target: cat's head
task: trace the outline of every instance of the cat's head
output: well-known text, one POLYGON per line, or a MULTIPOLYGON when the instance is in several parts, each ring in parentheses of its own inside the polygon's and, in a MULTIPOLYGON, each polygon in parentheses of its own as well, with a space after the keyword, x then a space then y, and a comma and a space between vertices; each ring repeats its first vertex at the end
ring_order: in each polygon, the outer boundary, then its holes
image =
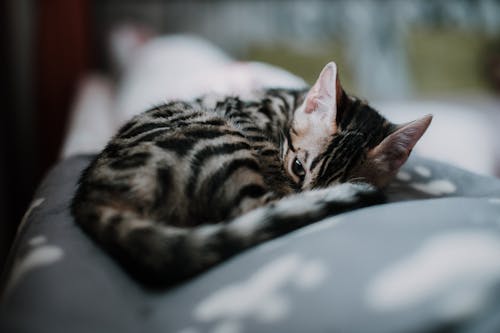
POLYGON ((336 63, 331 62, 325 66, 316 82, 307 94, 303 103, 295 112, 288 135, 285 140, 283 154, 286 171, 302 190, 325 187, 336 183, 356 180, 368 182, 378 187, 384 187, 395 176, 399 169, 406 161, 411 151, 428 127, 432 119, 430 115, 403 125, 396 125, 389 122, 365 102, 346 94, 339 81, 336 63))

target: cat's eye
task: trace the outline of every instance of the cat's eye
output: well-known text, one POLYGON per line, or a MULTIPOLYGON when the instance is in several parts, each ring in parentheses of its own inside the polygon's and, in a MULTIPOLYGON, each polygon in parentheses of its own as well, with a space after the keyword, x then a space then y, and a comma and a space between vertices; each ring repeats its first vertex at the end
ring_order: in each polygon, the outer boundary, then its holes
POLYGON ((296 158, 295 158, 292 164, 292 170, 293 174, 297 176, 302 182, 303 180, 306 172, 302 165, 302 163, 296 158))

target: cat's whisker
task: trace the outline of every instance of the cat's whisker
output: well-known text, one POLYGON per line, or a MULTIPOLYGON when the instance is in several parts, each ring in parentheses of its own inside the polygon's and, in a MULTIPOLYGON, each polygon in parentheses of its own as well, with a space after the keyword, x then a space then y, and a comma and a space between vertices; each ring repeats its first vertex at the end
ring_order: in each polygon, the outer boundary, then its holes
POLYGON ((368 182, 367 178, 363 177, 354 177, 356 178, 351 178, 350 177, 349 182, 357 183, 355 182, 360 182, 364 183, 368 182))

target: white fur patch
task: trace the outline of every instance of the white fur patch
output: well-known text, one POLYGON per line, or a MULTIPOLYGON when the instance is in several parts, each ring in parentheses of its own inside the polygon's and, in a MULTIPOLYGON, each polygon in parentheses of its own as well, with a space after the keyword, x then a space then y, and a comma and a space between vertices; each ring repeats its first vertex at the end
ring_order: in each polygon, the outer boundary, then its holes
POLYGON ((214 322, 221 332, 239 332, 242 319, 252 319, 264 323, 276 322, 285 318, 290 310, 290 301, 284 287, 295 286, 303 290, 308 290, 318 286, 325 280, 327 273, 326 266, 318 260, 309 261, 296 254, 288 254, 273 261, 262 267, 245 281, 222 288, 200 302, 194 309, 194 315, 197 320, 203 322, 214 322))
MULTIPOLYGON (((294 215, 301 214, 309 210, 310 210, 310 205, 311 201, 308 195, 312 194, 312 195, 316 194, 312 191, 308 191, 302 197, 302 198, 298 195, 291 197, 285 198, 278 202, 275 209, 281 213, 289 215, 294 215)), ((314 198, 312 201, 314 202, 314 198)))
POLYGON ((376 276, 368 286, 366 297, 368 305, 377 311, 383 312, 398 311, 403 308, 407 308, 433 300, 432 305, 436 307, 435 311, 445 318, 456 318, 470 314, 480 310, 486 300, 490 287, 494 286, 500 279, 500 238, 490 233, 482 231, 461 231, 434 236, 424 243, 417 252, 385 269, 376 276))
POLYGON ((427 183, 411 183, 410 186, 418 190, 426 193, 432 195, 437 195, 435 196, 449 194, 456 192, 457 188, 453 183, 448 180, 442 179, 434 180, 427 183))
POLYGON ((396 176, 396 180, 397 179, 401 181, 410 181, 411 179, 411 174, 410 174, 407 172, 403 171, 399 171, 396 176))
POLYGON ((431 170, 428 168, 424 166, 418 165, 420 166, 415 166, 414 171, 419 175, 422 177, 423 177, 427 178, 431 176, 431 170))
POLYGON ((254 230, 260 226, 264 217, 266 213, 265 208, 260 208, 249 212, 239 217, 227 227, 232 231, 236 232, 240 235, 249 235, 253 234, 254 230))

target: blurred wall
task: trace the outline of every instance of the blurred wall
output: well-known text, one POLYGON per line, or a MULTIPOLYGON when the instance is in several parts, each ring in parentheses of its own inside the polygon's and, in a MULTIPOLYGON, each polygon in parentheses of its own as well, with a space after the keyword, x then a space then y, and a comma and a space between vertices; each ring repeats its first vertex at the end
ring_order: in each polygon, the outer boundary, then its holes
POLYGON ((0 269, 4 261, 7 251, 23 211, 31 197, 36 180, 36 166, 34 139, 35 141, 34 101, 33 86, 34 80, 33 65, 34 53, 33 40, 35 17, 34 19, 35 7, 33 1, 19 0, 20 1, 2 1, 2 43, 3 47, 2 78, 2 91, 5 95, 3 99, 1 127, 2 141, 0 148, 2 152, 2 159, 0 163, 1 200, 3 206, 0 206, 2 217, 0 227, 0 269))
MULTIPOLYGON (((10 219, 8 208, 10 199, 7 192, 6 175, 7 148, 6 141, 8 137, 7 132, 8 116, 8 112, 2 113, 3 121, 0 121, 0 272, 3 265, 5 253, 6 253, 8 245, 8 231, 7 224, 10 219)), ((0 99, 4 102, 4 106, 7 110, 11 108, 11 103, 9 98, 9 94, 7 80, 7 56, 6 47, 0 48, 0 58, 5 60, 0 63, 0 99)), ((6 15, 7 7, 6 2, 2 2, 0 6, 0 41, 1 45, 7 45, 7 34, 6 25, 7 13, 6 15)))
POLYGON ((44 1, 28 0, 7 0, 2 3, 2 38, 6 47, 1 50, 7 61, 2 62, 2 94, 5 94, 2 108, 1 129, 0 192, 0 271, 4 262, 7 250, 23 214, 33 196, 36 186, 46 172, 57 160, 66 125, 66 121, 79 79, 89 70, 90 64, 89 26, 90 20, 88 16, 90 0, 48 0, 44 1))
POLYGON ((90 54, 92 50, 89 34, 90 25, 89 8, 92 2, 85 0, 51 0, 40 2, 37 9, 37 27, 35 44, 36 52, 35 64, 36 72, 35 94, 36 98, 36 123, 38 162, 38 170, 43 174, 57 160, 61 146, 71 105, 79 82, 90 69, 90 54))
POLYGON ((138 22, 151 27, 162 33, 193 33, 207 38, 239 58, 263 60, 281 66, 311 81, 326 61, 333 58, 339 63, 343 80, 356 93, 368 98, 404 98, 425 95, 453 94, 458 92, 477 93, 488 89, 485 74, 486 50, 490 41, 500 39, 500 0, 455 0, 437 1, 415 0, 296 0, 288 1, 180 0, 158 1, 100 0, 95 2, 92 11, 94 31, 102 53, 97 57, 105 62, 106 34, 114 25, 125 21, 138 22))

